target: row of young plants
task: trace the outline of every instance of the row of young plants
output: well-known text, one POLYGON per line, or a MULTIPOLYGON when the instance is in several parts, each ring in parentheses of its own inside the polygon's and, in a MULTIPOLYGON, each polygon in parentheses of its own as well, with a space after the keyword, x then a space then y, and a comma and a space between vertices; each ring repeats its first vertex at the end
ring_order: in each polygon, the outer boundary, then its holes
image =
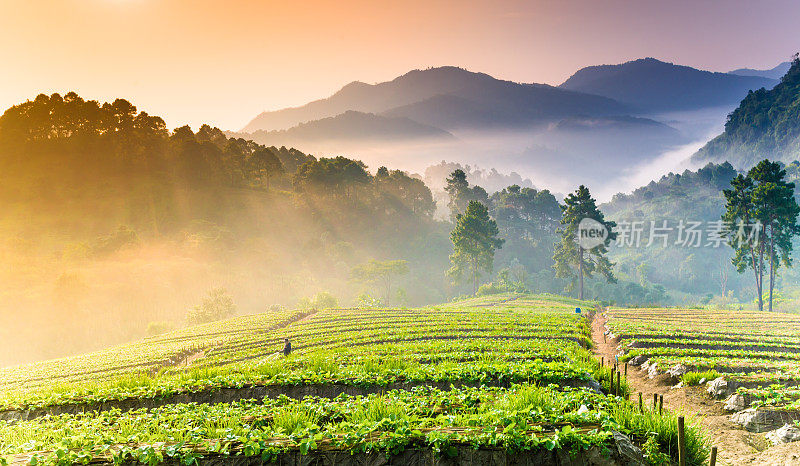
POLYGON ((793 314, 765 313, 741 311, 702 311, 679 309, 659 309, 643 308, 641 309, 616 309, 609 311, 615 334, 624 335, 638 334, 671 335, 682 333, 700 334, 709 333, 731 337, 765 336, 790 337, 800 337, 800 316, 793 314))
MULTIPOLYGON (((583 346, 588 346, 588 327, 584 319, 565 309, 547 311, 539 309, 535 302, 531 311, 521 311, 517 308, 484 306, 473 308, 463 304, 421 310, 411 313, 406 310, 382 310, 383 320, 374 319, 377 311, 349 310, 331 310, 323 311, 269 333, 269 338, 235 328, 232 338, 226 338, 216 352, 210 349, 190 367, 165 367, 154 373, 143 372, 103 377, 93 376, 70 383, 3 392, 0 396, 0 409, 24 409, 76 403, 89 405, 106 401, 136 398, 163 398, 171 395, 259 385, 284 386, 331 384, 362 386, 386 386, 397 383, 453 382, 503 385, 528 381, 574 384, 587 381, 597 365, 583 346), (297 349, 288 359, 275 354, 285 336, 289 336, 297 349), (455 332, 456 325, 460 328, 474 326, 471 332, 455 332), (345 323, 343 327, 331 325, 338 319, 345 323), (387 344, 387 335, 393 335, 396 340, 387 344)), ((213 326, 214 332, 197 333, 217 336, 224 324, 213 326)), ((518 298, 519 306, 526 306, 526 299, 518 298)))
POLYGON ((504 385, 529 381, 541 383, 582 384, 589 382, 592 371, 592 361, 544 361, 539 359, 512 361, 498 359, 462 362, 442 362, 434 364, 411 363, 401 358, 386 357, 367 359, 353 365, 339 365, 334 357, 313 357, 295 369, 289 369, 279 363, 195 368, 178 373, 153 376, 144 374, 115 379, 102 383, 91 382, 64 388, 19 394, 12 392, 2 394, 2 405, 4 410, 39 408, 68 404, 85 404, 90 408, 95 404, 109 401, 135 399, 162 399, 173 395, 191 393, 207 393, 222 389, 238 389, 255 386, 281 386, 340 385, 362 387, 384 387, 394 384, 453 383, 504 385))
MULTIPOLYGON (((236 344, 223 346, 209 352, 206 357, 215 362, 261 356, 271 348, 279 347, 284 337, 290 338, 297 349, 326 349, 356 344, 374 344, 426 338, 447 337, 454 339, 465 339, 487 337, 537 337, 574 338, 588 344, 588 331, 580 325, 581 319, 568 312, 558 312, 520 308, 509 310, 493 306, 490 313, 484 308, 455 307, 441 308, 436 307, 412 311, 402 310, 332 310, 322 311, 288 327, 282 332, 257 340, 240 340, 236 344)), ((515 305, 521 305, 517 299, 515 305)))
POLYGON ((793 410, 800 409, 800 389, 796 388, 788 389, 783 385, 779 384, 766 385, 755 388, 740 387, 737 391, 740 395, 744 396, 750 406, 755 408, 766 407, 779 407, 784 409, 793 410))
POLYGON ((607 323, 612 334, 618 338, 625 353, 619 360, 628 361, 638 356, 644 356, 650 368, 655 365, 660 373, 681 364, 691 371, 683 376, 684 383, 690 385, 721 376, 749 387, 773 387, 768 390, 753 392, 770 395, 752 397, 759 406, 758 397, 786 404, 800 378, 800 316, 782 314, 734 311, 705 311, 674 309, 639 309, 635 310, 613 310, 608 312, 609 319, 607 323))
MULTIPOLYGON (((12 423, 0 422, 0 455, 8 461, 21 460, 36 464, 67 464, 103 461, 118 463, 132 460, 155 465, 171 457, 189 465, 207 455, 234 455, 257 456, 269 461, 284 451, 297 450, 304 454, 317 450, 341 450, 355 453, 379 451, 391 455, 411 447, 429 448, 445 456, 456 454, 456 445, 505 449, 512 452, 542 449, 566 449, 576 454, 593 447, 604 449, 614 448, 613 431, 621 432, 643 447, 651 464, 666 464, 677 459, 677 423, 674 414, 647 410, 642 412, 625 398, 599 394, 590 390, 523 384, 506 389, 487 387, 471 388, 394 390, 365 397, 340 396, 333 399, 309 397, 299 401, 286 398, 244 401, 222 405, 184 404, 124 412, 118 410, 72 415, 62 415, 12 423)), ((687 464, 701 466, 707 459, 707 441, 701 432, 690 424, 686 430, 687 464)))
POLYGON ((667 340, 659 337, 646 337, 630 338, 628 341, 628 346, 634 348, 643 348, 669 346, 679 348, 707 349, 746 350, 761 352, 765 352, 774 351, 788 353, 800 353, 800 340, 796 341, 782 340, 758 340, 736 341, 734 342, 722 339, 681 335, 667 340))
POLYGON ((180 363, 184 358, 205 348, 223 346, 232 341, 261 338, 266 333, 298 316, 299 311, 271 311, 261 314, 234 318, 223 321, 195 326, 90 353, 0 369, 0 392, 15 390, 27 390, 42 386, 47 387, 56 384, 69 384, 89 379, 99 379, 122 375, 155 372, 165 367, 180 363))

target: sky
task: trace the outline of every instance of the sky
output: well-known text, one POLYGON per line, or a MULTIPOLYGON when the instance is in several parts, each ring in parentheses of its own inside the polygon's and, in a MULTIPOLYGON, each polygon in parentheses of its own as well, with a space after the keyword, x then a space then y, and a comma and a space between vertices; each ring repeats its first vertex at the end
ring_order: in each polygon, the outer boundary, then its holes
POLYGON ((800 49, 796 18, 800 17, 800 2, 793 0, 669 0, 531 0, 525 1, 359 0, 305 1, 237 0, 0 0, 0 108, 4 109, 43 93, 77 91, 83 98, 106 101, 122 96, 140 109, 164 117, 169 127, 209 123, 223 129, 238 130, 261 111, 296 106, 327 96, 353 80, 374 83, 389 80, 412 69, 451 64, 513 81, 559 84, 582 66, 623 62, 647 56, 713 71, 726 71, 741 67, 771 68, 800 49))

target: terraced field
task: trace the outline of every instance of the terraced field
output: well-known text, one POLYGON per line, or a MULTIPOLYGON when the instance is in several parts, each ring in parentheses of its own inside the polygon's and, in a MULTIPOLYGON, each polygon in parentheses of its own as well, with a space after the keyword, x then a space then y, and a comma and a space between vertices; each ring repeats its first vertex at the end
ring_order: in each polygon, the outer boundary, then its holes
MULTIPOLYGON (((726 409, 730 411, 742 411, 749 407, 778 409, 782 411, 775 422, 776 428, 800 416, 793 414, 800 406, 800 315, 762 312, 689 309, 614 309, 607 312, 607 326, 612 337, 618 339, 621 351, 620 360, 644 367, 653 377, 666 372, 681 378, 684 384, 695 384, 706 378, 710 395, 727 399, 726 409)), ((760 431, 774 427, 767 424, 757 426, 741 422, 749 429, 760 431)))
MULTIPOLYGON (((626 399, 628 387, 623 379, 618 397, 610 394, 610 369, 601 367, 591 353, 590 329, 585 316, 574 314, 576 304, 591 310, 592 304, 550 296, 499 295, 419 309, 369 310, 340 309, 306 313, 290 311, 249 316, 186 329, 87 355, 0 370, 0 456, 13 463, 144 462, 219 460, 229 455, 276 462, 295 461, 297 455, 309 455, 322 462, 371 461, 369 454, 393 458, 395 464, 421 464, 448 457, 464 465, 515 459, 528 464, 562 464, 568 457, 580 464, 623 464, 629 447, 643 447, 649 461, 677 456, 676 418, 669 412, 641 411, 626 399), (288 358, 277 354, 285 337, 291 340, 295 350, 288 358)), ((702 464, 707 455, 704 439, 697 429, 688 429, 689 464, 702 464)))

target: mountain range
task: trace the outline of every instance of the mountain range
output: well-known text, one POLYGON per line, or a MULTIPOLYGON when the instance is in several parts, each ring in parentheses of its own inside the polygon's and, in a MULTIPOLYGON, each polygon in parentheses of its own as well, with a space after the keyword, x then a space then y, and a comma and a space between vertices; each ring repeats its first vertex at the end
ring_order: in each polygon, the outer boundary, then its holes
POLYGON ((604 96, 634 108, 639 113, 651 114, 668 111, 693 109, 736 104, 751 90, 763 87, 770 88, 777 84, 777 80, 761 76, 711 72, 660 61, 653 58, 645 58, 617 65, 592 66, 581 69, 559 86, 560 88, 604 96))
POLYGON ((300 146, 304 143, 346 141, 359 140, 363 142, 372 142, 407 141, 416 139, 447 140, 453 138, 452 134, 441 129, 400 116, 385 116, 350 110, 337 115, 307 122, 301 123, 288 129, 270 131, 258 130, 246 136, 255 140, 270 140, 274 146, 300 146))
POLYGON ((272 144, 285 140, 302 144, 305 139, 316 141, 354 139, 377 140, 447 136, 449 132, 468 130, 524 129, 578 117, 606 117, 626 115, 648 116, 675 110, 688 110, 737 104, 750 90, 773 87, 779 80, 764 76, 778 74, 784 65, 762 72, 744 69, 726 73, 716 73, 647 58, 616 65, 591 66, 581 69, 557 87, 541 84, 517 83, 451 66, 411 71, 390 81, 374 84, 353 81, 329 97, 296 107, 261 113, 242 129, 241 133, 251 133, 260 142, 272 144), (361 112, 358 116, 344 112, 361 112))
POLYGON ((791 66, 791 62, 786 61, 773 68, 764 70, 747 68, 742 68, 731 71, 728 73, 743 76, 755 76, 778 80, 787 73, 791 66))
POLYGON ((413 70, 386 82, 371 84, 354 81, 328 97, 301 106, 260 113, 235 135, 270 146, 292 146, 323 155, 347 154, 372 165, 389 163, 404 170, 421 171, 440 160, 454 160, 467 164, 520 173, 558 189, 568 189, 575 177, 605 193, 622 190, 617 181, 621 176, 634 177, 638 171, 654 165, 659 158, 693 143, 687 157, 712 134, 718 134, 726 115, 752 90, 771 89, 780 81, 765 75, 779 73, 783 64, 772 70, 736 70, 730 73, 711 72, 648 58, 615 65, 589 66, 578 71, 559 86, 514 82, 452 66, 413 70))
POLYGON ((285 130, 307 122, 335 116, 349 110, 386 116, 411 118, 420 123, 439 127, 444 130, 481 127, 485 125, 502 126, 523 126, 573 115, 609 115, 627 112, 627 108, 611 99, 539 84, 524 84, 500 80, 483 73, 477 73, 456 67, 447 66, 422 70, 413 70, 391 81, 375 84, 356 82, 350 83, 328 98, 311 102, 303 106, 261 113, 241 131, 245 132, 285 130))

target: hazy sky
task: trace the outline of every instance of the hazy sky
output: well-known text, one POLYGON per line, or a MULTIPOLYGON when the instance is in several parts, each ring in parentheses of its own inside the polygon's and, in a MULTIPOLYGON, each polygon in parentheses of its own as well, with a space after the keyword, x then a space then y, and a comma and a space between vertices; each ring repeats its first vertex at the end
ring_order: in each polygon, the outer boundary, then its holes
POLYGON ((720 72, 743 66, 770 68, 800 49, 800 33, 795 22, 800 15, 800 2, 787 0, 607 0, 453 1, 371 0, 367 1, 119 0, 0 0, 0 105, 3 109, 42 93, 76 91, 85 98, 107 100, 123 96, 145 111, 163 116, 170 127, 208 122, 226 129, 239 129, 260 111, 298 105, 328 95, 350 81, 381 82, 415 68, 444 65, 456 65, 517 81, 559 84, 581 66, 618 62, 648 56, 720 72))

